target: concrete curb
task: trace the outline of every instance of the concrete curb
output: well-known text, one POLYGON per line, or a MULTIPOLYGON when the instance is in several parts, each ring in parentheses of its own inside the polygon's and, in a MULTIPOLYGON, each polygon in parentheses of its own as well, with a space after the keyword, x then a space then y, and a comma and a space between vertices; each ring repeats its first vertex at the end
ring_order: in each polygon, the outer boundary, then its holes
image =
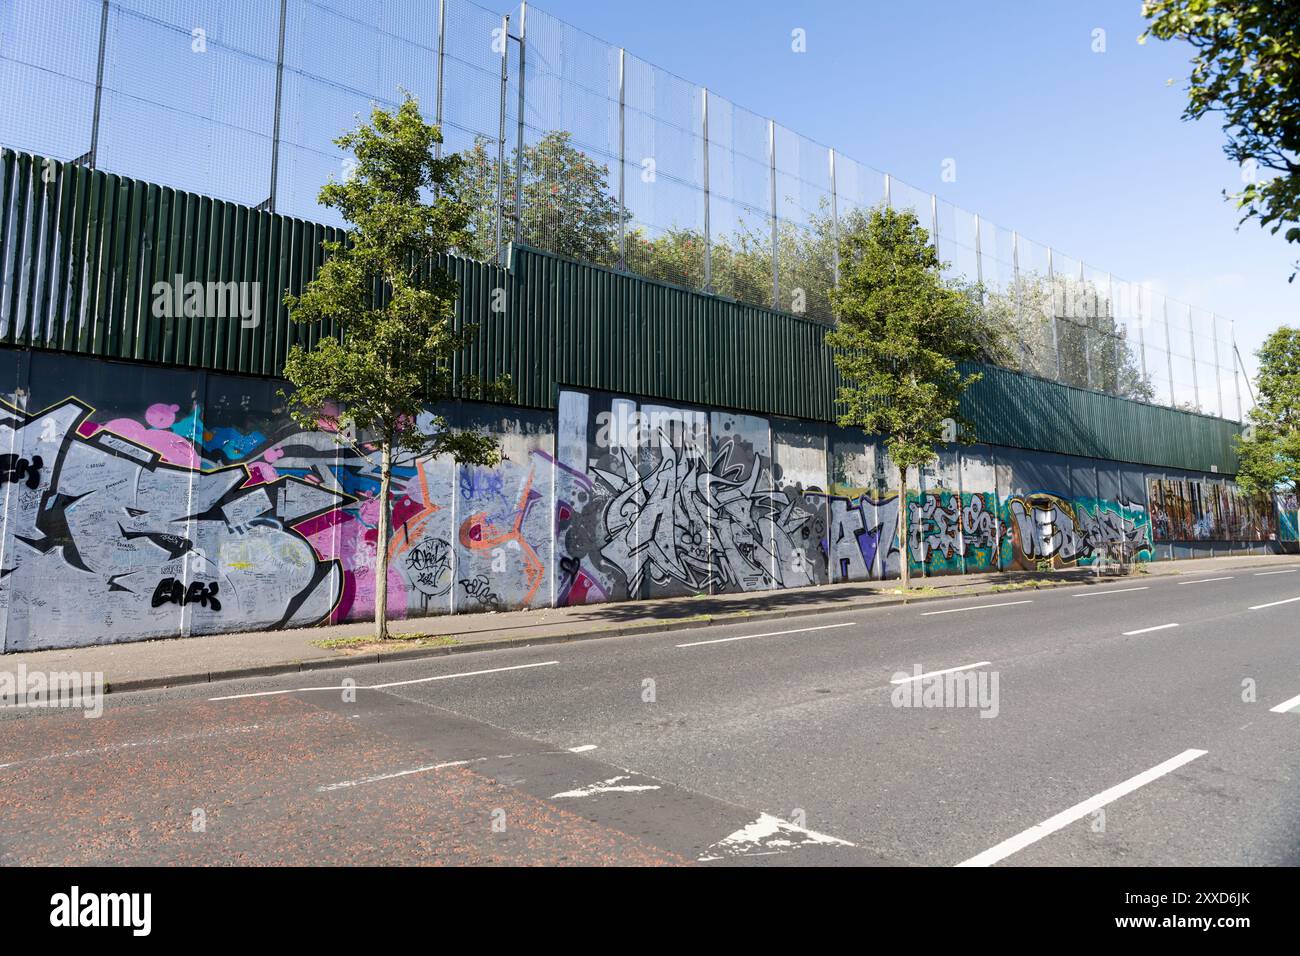
MULTIPOLYGON (((1134 579, 1130 576, 1100 578, 1093 576, 1083 580, 1065 580, 1007 590, 1004 583, 972 586, 974 590, 958 593, 907 597, 901 596, 874 597, 834 606, 821 605, 763 611, 717 614, 642 624, 605 625, 586 630, 536 637, 499 638, 460 644, 329 658, 135 679, 106 683, 105 693, 119 693, 184 686, 245 678, 271 676, 382 663, 390 663, 474 652, 550 645, 583 640, 651 634, 752 621, 779 620, 784 618, 897 606, 917 603, 950 601, 989 594, 1014 593, 1072 586, 1094 586, 1134 579)), ((1137 577, 1176 577, 1184 572, 1171 570, 1137 577)), ((1270 566, 1278 562, 1262 562, 1240 566, 1240 570, 1270 566)))

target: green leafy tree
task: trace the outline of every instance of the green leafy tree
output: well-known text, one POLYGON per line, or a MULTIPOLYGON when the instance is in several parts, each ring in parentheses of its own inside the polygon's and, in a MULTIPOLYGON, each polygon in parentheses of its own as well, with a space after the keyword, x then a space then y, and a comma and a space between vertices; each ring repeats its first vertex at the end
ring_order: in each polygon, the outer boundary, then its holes
POLYGON ((901 500, 899 511, 902 587, 908 588, 906 472, 933 462, 952 422, 958 425, 956 439, 970 441, 970 424, 960 415, 961 394, 982 375, 962 371, 960 363, 978 358, 1002 336, 1001 330, 988 323, 977 299, 941 278, 945 267, 913 211, 875 208, 865 217, 861 227, 842 236, 840 244, 840 286, 830 293, 837 323, 827 337, 844 382, 837 395, 844 408, 838 423, 882 436, 890 458, 898 471, 901 500))
MULTIPOLYGON (((286 359, 285 376, 295 388, 286 396, 293 421, 305 429, 326 431, 364 456, 378 451, 380 458, 379 514, 374 573, 376 639, 387 638, 387 583, 392 475, 395 460, 449 454, 461 462, 490 464, 500 460, 494 440, 484 434, 454 431, 443 417, 427 410, 427 404, 454 394, 450 358, 468 343, 473 327, 455 331, 452 321, 459 285, 434 259, 461 243, 470 210, 450 187, 461 158, 435 158, 434 147, 442 140, 439 128, 425 123, 414 100, 408 96, 394 113, 375 107, 369 120, 334 141, 355 158, 355 170, 344 182, 331 181, 319 191, 320 204, 337 209, 349 225, 344 240, 323 243, 326 260, 301 295, 284 297, 293 321, 323 324, 339 331, 308 350, 295 344, 286 359)), ((496 393, 501 385, 478 386, 480 393, 496 393)))
MULTIPOLYGON (((618 259, 619 203, 608 187, 609 170, 573 145, 569 131, 551 131, 523 149, 522 174, 523 179, 521 239, 525 243, 563 256, 602 265, 613 265, 618 259)), ((471 208, 466 237, 460 248, 477 259, 495 258, 498 161, 487 140, 480 137, 463 155, 463 161, 451 178, 452 193, 468 202, 471 208)), ((513 150, 500 171, 503 198, 502 243, 514 238, 514 204, 516 171, 519 167, 519 150, 513 150)))
POLYGON ((1244 221, 1254 219, 1274 234, 1284 229, 1285 240, 1300 244, 1300 8, 1294 0, 1145 0, 1143 14, 1150 22, 1146 36, 1187 42, 1194 50, 1185 119, 1196 120, 1210 113, 1221 113, 1227 140, 1224 151, 1233 162, 1244 168, 1245 187, 1233 196, 1244 221))
POLYGON ((1300 475, 1300 329, 1284 326, 1274 331, 1256 353, 1259 360, 1257 405, 1248 413, 1249 424, 1246 435, 1237 442, 1240 458, 1238 482, 1249 494, 1260 495, 1296 490, 1300 475))

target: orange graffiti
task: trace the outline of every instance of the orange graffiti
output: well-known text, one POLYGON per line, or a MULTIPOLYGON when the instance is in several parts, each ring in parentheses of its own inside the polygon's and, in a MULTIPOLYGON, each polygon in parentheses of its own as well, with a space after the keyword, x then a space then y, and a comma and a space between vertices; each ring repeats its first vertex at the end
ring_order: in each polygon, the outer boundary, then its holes
POLYGON ((513 540, 517 543, 523 555, 524 575, 531 585, 522 603, 529 604, 544 579, 545 566, 525 539, 522 532, 522 525, 527 512, 534 474, 531 470, 521 493, 511 530, 500 532, 492 523, 485 512, 479 512, 472 515, 462 523, 459 533, 461 545, 474 550, 485 550, 513 540))

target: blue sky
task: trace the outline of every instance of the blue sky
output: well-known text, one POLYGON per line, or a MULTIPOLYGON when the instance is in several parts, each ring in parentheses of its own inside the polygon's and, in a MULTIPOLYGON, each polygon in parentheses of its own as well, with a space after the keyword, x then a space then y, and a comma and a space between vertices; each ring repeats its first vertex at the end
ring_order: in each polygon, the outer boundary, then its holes
POLYGON ((1300 283, 1288 284, 1289 268, 1300 250, 1250 223, 1237 230, 1235 209, 1220 194, 1239 185, 1239 171, 1221 153, 1224 137, 1216 121, 1182 122, 1189 48, 1137 38, 1145 28, 1138 0, 1091 0, 1086 4, 1041 0, 911 0, 807 3, 658 1, 647 5, 600 0, 547 0, 536 7, 839 151, 1105 271, 1152 285, 1176 298, 1233 319, 1244 358, 1253 372, 1252 352, 1272 328, 1296 320, 1300 283), (791 52, 791 30, 806 31, 807 53, 791 52), (941 181, 942 162, 956 159, 956 182, 941 181), (1106 52, 1093 53, 1094 29, 1106 30, 1106 52))

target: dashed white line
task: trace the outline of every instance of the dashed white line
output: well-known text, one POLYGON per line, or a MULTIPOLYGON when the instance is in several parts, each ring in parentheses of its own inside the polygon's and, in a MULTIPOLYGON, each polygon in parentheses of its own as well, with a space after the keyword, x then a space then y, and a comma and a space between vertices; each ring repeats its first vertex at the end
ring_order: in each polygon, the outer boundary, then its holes
POLYGON ((929 616, 956 613, 967 611, 991 608, 1012 606, 1033 603, 1033 600, 1021 600, 1023 601, 1003 602, 999 603, 956 608, 945 610, 926 612, 922 612, 922 616, 929 616))
POLYGON ((1206 754, 1206 750, 1188 749, 1178 755, 1050 818, 957 865, 961 867, 984 867, 992 865, 1118 799, 1206 754))
POLYGON ((1123 636, 1133 636, 1166 629, 1175 628, 1179 626, 1176 622, 1140 629, 1127 632, 1123 632, 1123 636))
POLYGON ((1117 589, 1111 589, 1096 591, 1089 591, 1073 594, 1072 597, 1087 597, 1100 596, 1110 594, 1117 594, 1148 590, 1150 586, 1141 586, 1141 587, 1117 589))
POLYGON ((944 669, 902 678, 891 679, 890 684, 901 684, 930 677, 935 676, 969 670, 989 665, 991 662, 987 660, 966 665, 944 669))
POLYGON ((596 745, 589 744, 568 748, 569 753, 582 753, 597 749, 596 745))
POLYGON ((424 678, 370 685, 339 685, 307 687, 222 696, 207 699, 211 701, 220 701, 320 691, 330 691, 383 689, 391 687, 410 685, 462 677, 473 676, 546 666, 557 665, 558 661, 552 661, 515 665, 504 667, 441 675, 424 678))
POLYGON ((676 647, 682 648, 737 641, 759 638, 814 631, 847 626, 852 626, 855 622, 844 622, 834 624, 764 633, 677 644, 676 647))
POLYGON ((1250 610, 1258 610, 1292 603, 1300 601, 1300 597, 1294 597, 1296 598, 1287 599, 1263 604, 1249 607, 1250 610))
POLYGON ((1270 712, 1277 713, 1286 713, 1300 707, 1300 696, 1296 696, 1270 709, 1270 712))
POLYGON ((1176 583, 1180 585, 1185 585, 1206 583, 1229 580, 1233 580, 1235 576, 1221 576, 1223 577, 1204 578, 1200 578, 1193 580, 1178 582, 1176 583))
POLYGON ((1289 573, 1297 573, 1300 569, 1288 569, 1284 570, 1281 570, 1265 572, 1259 572, 1255 573, 1255 576, 1264 576, 1289 573))

